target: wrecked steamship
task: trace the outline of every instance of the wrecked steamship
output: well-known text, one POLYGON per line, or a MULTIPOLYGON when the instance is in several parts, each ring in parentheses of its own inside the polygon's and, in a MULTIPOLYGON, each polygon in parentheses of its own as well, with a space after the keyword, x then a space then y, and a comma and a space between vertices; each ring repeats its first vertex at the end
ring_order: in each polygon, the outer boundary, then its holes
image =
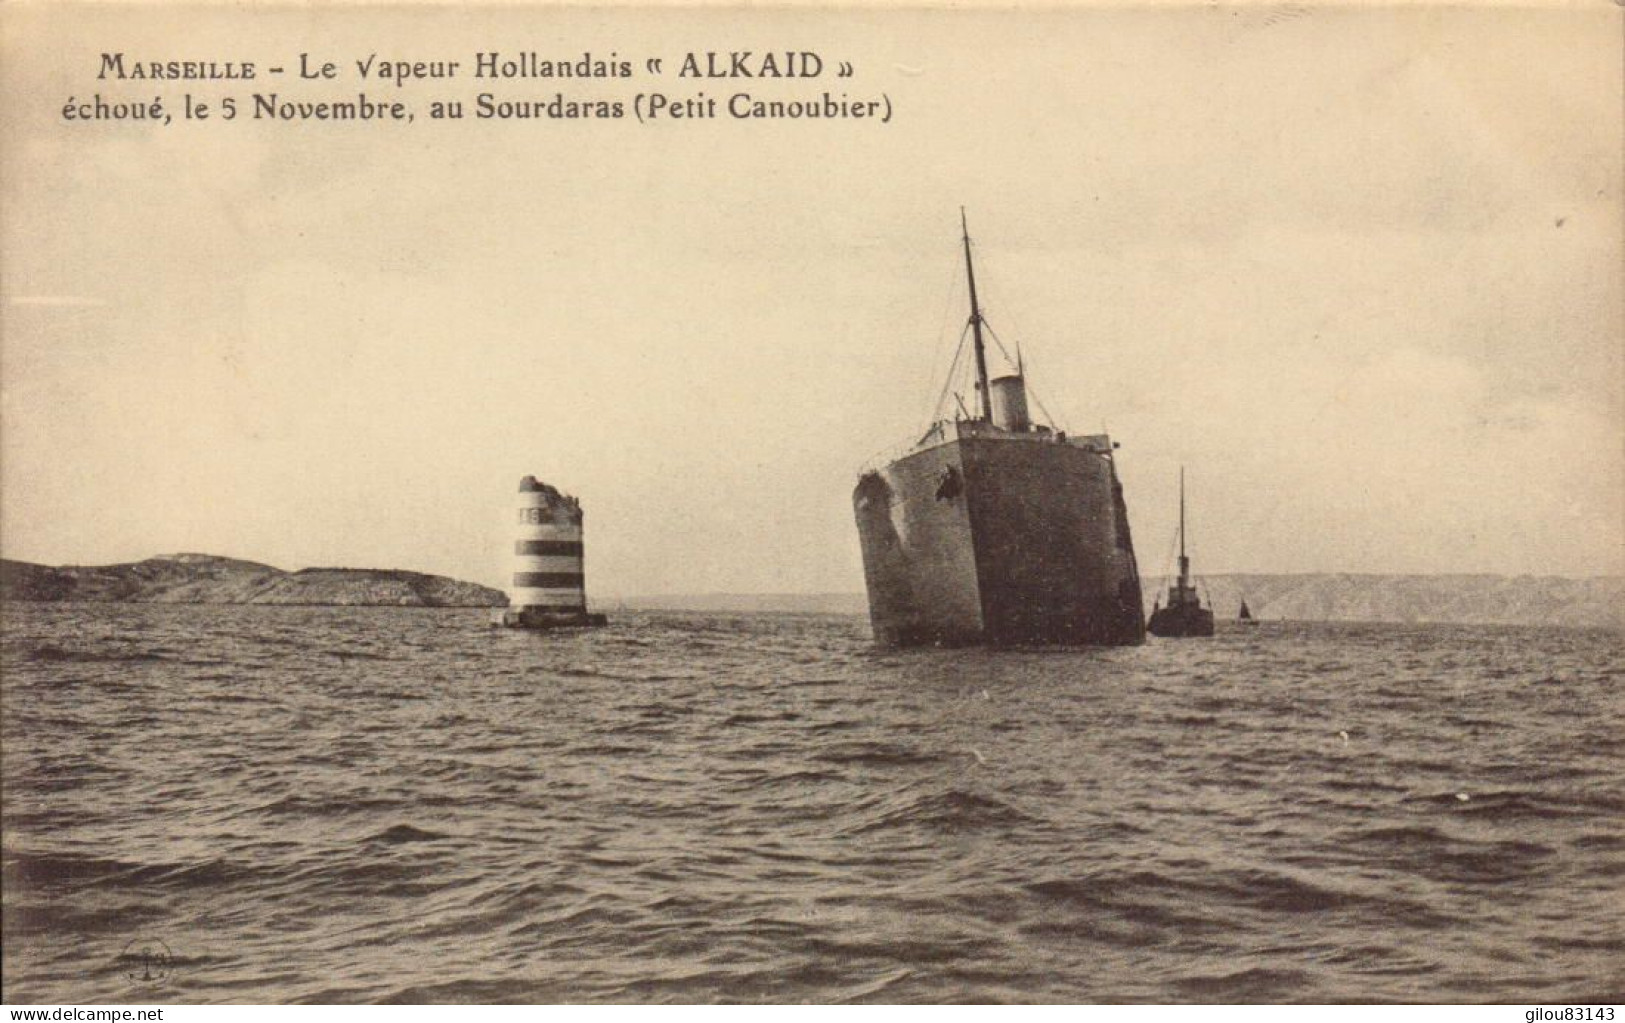
POLYGON ((910 450, 885 465, 862 473, 853 495, 872 625, 877 642, 887 646, 966 645, 1140 644, 1146 633, 1138 570, 1110 438, 1105 435, 1073 437, 1029 418, 1024 372, 1018 356, 1014 372, 990 380, 968 231, 961 215, 970 308, 967 327, 974 341, 976 403, 953 419, 938 419, 910 450))

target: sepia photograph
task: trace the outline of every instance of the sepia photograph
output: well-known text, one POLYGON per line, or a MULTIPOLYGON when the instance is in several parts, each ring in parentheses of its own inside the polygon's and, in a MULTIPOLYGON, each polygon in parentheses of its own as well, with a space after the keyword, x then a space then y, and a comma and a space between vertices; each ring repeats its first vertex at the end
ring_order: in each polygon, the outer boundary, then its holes
POLYGON ((0 0, 0 1000, 9 1006, 532 1004, 1516 1005, 1496 1019, 1612 1021, 1625 978, 1625 5, 1615 2, 606 3, 97 3, 0 0))

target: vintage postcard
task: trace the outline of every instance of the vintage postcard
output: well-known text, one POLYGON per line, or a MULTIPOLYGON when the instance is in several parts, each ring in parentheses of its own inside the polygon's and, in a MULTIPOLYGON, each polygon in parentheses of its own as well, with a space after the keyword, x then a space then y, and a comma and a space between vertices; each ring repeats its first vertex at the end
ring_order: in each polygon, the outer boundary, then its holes
POLYGON ((9 1004, 505 1002, 1587 1003, 1622 1000, 1619 877, 1625 861, 1621 609, 1625 604, 1625 199, 1622 194, 1624 8, 1618 4, 1102 3, 1007 5, 100 4, 0 4, 0 543, 3 548, 3 1000, 9 1004))

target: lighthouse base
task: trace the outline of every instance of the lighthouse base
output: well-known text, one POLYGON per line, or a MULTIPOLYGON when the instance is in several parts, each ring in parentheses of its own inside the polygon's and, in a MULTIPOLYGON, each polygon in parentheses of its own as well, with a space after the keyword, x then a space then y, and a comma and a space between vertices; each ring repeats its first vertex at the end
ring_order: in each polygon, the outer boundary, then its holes
POLYGON ((550 630, 601 627, 607 625, 607 616, 600 613, 590 613, 583 611, 561 611, 532 607, 510 608, 503 611, 497 623, 505 627, 534 630, 550 630))

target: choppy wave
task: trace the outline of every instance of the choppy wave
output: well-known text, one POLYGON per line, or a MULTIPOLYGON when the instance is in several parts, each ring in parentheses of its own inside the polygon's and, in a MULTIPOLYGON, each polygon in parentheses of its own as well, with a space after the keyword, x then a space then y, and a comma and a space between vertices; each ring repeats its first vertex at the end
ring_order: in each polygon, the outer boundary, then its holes
POLYGON ((1618 634, 1486 628, 1266 624, 1211 639, 1111 651, 875 651, 860 618, 812 615, 624 614, 609 629, 550 637, 489 628, 483 611, 15 605, 4 610, 4 996, 7 1001, 1195 1001, 1620 1001, 1625 937, 1614 910, 1625 865, 1625 727, 1618 634), (120 952, 139 939, 170 949, 160 988, 125 976, 120 952))

